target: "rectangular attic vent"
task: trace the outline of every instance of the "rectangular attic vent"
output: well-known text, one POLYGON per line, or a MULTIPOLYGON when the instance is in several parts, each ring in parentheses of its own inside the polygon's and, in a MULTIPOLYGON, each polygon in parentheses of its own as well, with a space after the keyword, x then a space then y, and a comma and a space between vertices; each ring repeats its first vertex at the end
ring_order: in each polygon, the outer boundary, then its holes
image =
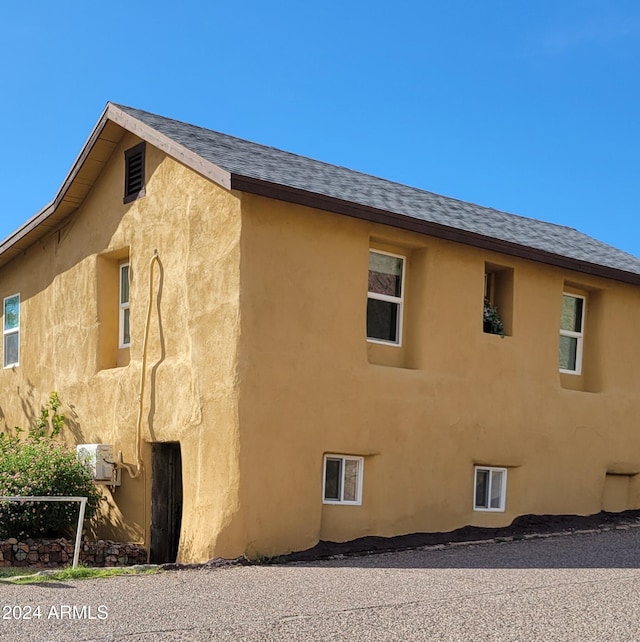
POLYGON ((141 143, 125 151, 125 170, 124 203, 127 203, 145 195, 145 143, 141 143))

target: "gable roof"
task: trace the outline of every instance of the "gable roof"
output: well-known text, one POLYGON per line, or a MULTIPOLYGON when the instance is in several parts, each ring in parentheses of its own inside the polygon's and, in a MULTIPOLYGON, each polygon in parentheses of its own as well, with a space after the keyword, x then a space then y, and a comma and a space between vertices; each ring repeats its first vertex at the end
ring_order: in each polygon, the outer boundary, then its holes
POLYGON ((241 139, 129 107, 109 103, 53 202, 0 245, 0 264, 4 263, 75 210, 126 131, 132 132, 227 189, 236 189, 390 225, 574 270, 632 283, 640 284, 640 259, 568 227, 507 213, 436 194, 241 139))

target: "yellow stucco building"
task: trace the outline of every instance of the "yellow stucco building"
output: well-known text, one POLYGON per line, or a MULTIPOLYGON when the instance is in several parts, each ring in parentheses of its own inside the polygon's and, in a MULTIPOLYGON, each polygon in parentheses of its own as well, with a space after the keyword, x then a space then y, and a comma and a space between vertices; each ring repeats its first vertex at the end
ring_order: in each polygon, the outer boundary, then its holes
POLYGON ((118 105, 109 103, 54 200, 0 245, 0 295, 3 300, 3 368, 0 372, 0 407, 4 426, 27 425, 53 389, 66 401, 69 443, 111 445, 118 470, 108 485, 100 535, 146 543, 154 560, 204 561, 214 557, 271 555, 310 548, 320 540, 344 541, 364 536, 446 531, 466 525, 503 526, 522 514, 586 514, 640 507, 640 398, 637 389, 640 371, 640 260, 571 229, 472 205, 118 105))

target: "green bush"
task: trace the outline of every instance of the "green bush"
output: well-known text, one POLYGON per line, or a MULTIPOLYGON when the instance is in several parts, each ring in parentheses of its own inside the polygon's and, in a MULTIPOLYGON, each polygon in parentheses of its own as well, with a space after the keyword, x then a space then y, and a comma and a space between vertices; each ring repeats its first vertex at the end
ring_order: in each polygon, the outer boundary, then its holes
MULTIPOLYGON (((27 437, 22 437, 20 428, 15 435, 0 432, 0 496, 67 496, 88 497, 85 516, 89 520, 95 513, 101 498, 101 492, 92 481, 90 472, 86 463, 78 461, 75 453, 54 439, 64 423, 64 416, 58 413, 60 403, 56 393, 52 393, 49 402, 49 408, 43 408, 40 417, 27 437)), ((0 538, 5 539, 9 537, 23 538, 56 537, 67 535, 73 532, 77 523, 79 504, 75 502, 1 502, 0 507, 0 538)))

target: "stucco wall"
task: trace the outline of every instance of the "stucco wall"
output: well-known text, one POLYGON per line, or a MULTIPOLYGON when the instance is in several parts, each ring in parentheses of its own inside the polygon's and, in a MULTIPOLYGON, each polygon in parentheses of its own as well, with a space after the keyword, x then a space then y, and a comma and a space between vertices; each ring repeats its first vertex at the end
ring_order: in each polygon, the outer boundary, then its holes
POLYGON ((252 553, 271 554, 307 548, 321 539, 339 541, 370 534, 387 536, 413 532, 450 530, 464 525, 493 526, 509 524, 516 515, 532 513, 594 513, 615 504, 617 510, 640 507, 640 489, 633 474, 640 471, 639 401, 636 392, 640 346, 632 321, 640 306, 638 288, 298 206, 247 195, 243 196, 242 267, 242 324, 240 421, 242 428, 242 505, 247 507, 247 538, 252 553), (371 247, 407 255, 404 338, 401 348, 368 343, 365 338, 368 253, 371 247), (587 295, 583 376, 558 374, 559 317, 563 290, 574 289, 587 295), (365 456, 362 506, 322 505, 323 456, 327 453, 365 456), (510 335, 503 338, 481 331, 485 264, 511 269, 512 302, 510 335), (505 512, 473 511, 474 468, 476 464, 509 468, 505 512))
POLYGON ((184 504, 178 561, 275 554, 312 547, 318 540, 346 540, 370 534, 387 536, 420 531, 447 531, 467 524, 499 527, 526 513, 589 513, 640 507, 640 437, 635 426, 640 404, 636 392, 640 346, 634 325, 640 305, 638 288, 316 210, 224 190, 147 145, 146 197, 123 206, 123 151, 140 141, 128 135, 115 151, 86 200, 67 223, 0 270, 0 296, 21 293, 21 359, 18 367, 0 371, 0 411, 5 428, 28 425, 52 389, 61 393, 69 420, 68 443, 112 443, 134 469, 144 327, 149 302, 150 262, 156 250, 145 393, 142 399, 142 475, 134 480, 123 470, 121 487, 107 497, 100 536, 149 544, 152 442, 180 442, 184 504), (406 255, 403 346, 376 345, 365 340, 369 248, 406 255), (563 289, 587 296, 583 375, 561 375, 558 371, 559 316, 563 289), (328 453, 365 457, 361 506, 327 505, 322 502, 323 456, 328 453), (492 513, 473 511, 474 468, 476 464, 508 468, 506 511, 492 513), (509 321, 505 338, 482 332, 483 277, 487 267, 502 270, 507 288, 497 297, 509 321), (119 260, 131 260, 131 349, 117 350, 117 277, 119 260))
POLYGON ((27 426, 52 389, 60 392, 69 421, 68 443, 110 443, 123 452, 123 460, 135 469, 135 449, 144 329, 149 301, 150 261, 157 249, 159 260, 153 267, 154 285, 147 357, 146 388, 142 404, 142 440, 143 472, 136 480, 123 470, 121 487, 112 495, 106 488, 105 523, 97 530, 100 536, 148 543, 151 476, 150 442, 179 441, 182 455, 184 500, 179 560, 208 559, 216 548, 226 551, 228 539, 236 540, 231 523, 237 511, 238 478, 236 345, 239 326, 239 242, 241 225, 238 199, 147 145, 145 197, 123 206, 123 151, 140 141, 129 135, 119 145, 82 206, 63 227, 35 245, 0 271, 0 296, 21 293, 21 359, 18 367, 0 371, 0 404, 4 427, 27 426), (131 350, 117 351, 117 263, 128 255, 131 263, 131 350))

